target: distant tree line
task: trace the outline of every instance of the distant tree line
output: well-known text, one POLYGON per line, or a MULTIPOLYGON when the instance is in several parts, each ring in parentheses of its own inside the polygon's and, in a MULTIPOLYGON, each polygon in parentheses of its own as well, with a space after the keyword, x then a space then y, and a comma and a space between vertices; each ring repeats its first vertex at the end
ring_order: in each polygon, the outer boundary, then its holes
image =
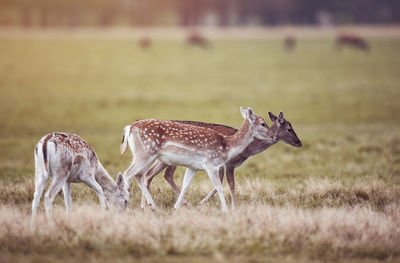
POLYGON ((99 26, 103 27, 123 25, 128 26, 145 26, 178 25, 188 26, 203 25, 228 26, 300 24, 324 24, 395 23, 400 21, 400 7, 399 0, 0 0, 0 26, 44 27, 60 26, 65 27, 99 26))

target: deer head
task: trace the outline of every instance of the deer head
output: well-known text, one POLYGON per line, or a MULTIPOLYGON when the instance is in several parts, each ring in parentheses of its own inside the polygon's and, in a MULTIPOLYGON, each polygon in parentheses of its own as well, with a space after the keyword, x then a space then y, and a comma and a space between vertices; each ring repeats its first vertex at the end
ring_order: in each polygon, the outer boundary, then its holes
POLYGON ((281 140, 288 144, 289 144, 296 147, 301 147, 302 145, 301 141, 300 141, 292 127, 291 123, 284 118, 284 116, 283 111, 279 113, 278 117, 273 114, 272 112, 268 112, 270 119, 273 123, 273 125, 271 128, 275 133, 276 140, 281 140))
POLYGON ((124 182, 122 174, 119 171, 117 178, 116 185, 117 185, 116 189, 113 193, 113 194, 107 196, 107 202, 110 208, 115 211, 122 212, 126 210, 128 206, 129 200, 129 193, 124 187, 124 182))
POLYGON ((252 108, 248 108, 240 107, 240 111, 244 119, 249 121, 252 133, 253 135, 254 133, 254 138, 256 138, 262 140, 269 140, 273 141, 273 138, 270 137, 268 131, 268 127, 264 119, 260 116, 256 114, 255 113, 252 108))

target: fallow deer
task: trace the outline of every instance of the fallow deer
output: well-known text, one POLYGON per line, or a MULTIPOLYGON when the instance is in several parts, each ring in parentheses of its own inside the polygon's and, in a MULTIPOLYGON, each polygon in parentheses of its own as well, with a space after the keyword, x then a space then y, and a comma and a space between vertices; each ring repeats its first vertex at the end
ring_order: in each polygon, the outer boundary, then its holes
POLYGON ((42 137, 36 146, 34 154, 35 160, 35 187, 34 198, 32 204, 32 222, 36 218, 38 206, 46 183, 49 177, 52 177, 52 182, 44 197, 46 214, 49 219, 51 218, 52 203, 55 197, 62 188, 64 195, 67 216, 69 214, 72 201, 70 190, 70 183, 76 183, 83 182, 97 193, 102 208, 105 209, 107 204, 111 208, 118 211, 122 211, 126 209, 129 201, 129 194, 124 188, 124 181, 121 173, 118 174, 116 183, 102 165, 89 144, 77 135, 73 134, 59 132, 55 132, 42 137))
POLYGON ((205 49, 207 48, 211 45, 209 40, 201 34, 197 32, 193 32, 188 35, 186 40, 187 44, 193 46, 197 46, 205 49))
MULTIPOLYGON (((225 171, 230 190, 232 205, 232 209, 236 206, 234 171, 235 168, 243 164, 248 158, 265 150, 279 141, 282 141, 295 147, 301 147, 302 144, 292 127, 291 123, 284 118, 284 114, 280 112, 277 118, 272 112, 268 112, 269 117, 273 124, 269 129, 269 133, 277 137, 275 141, 254 139, 243 152, 227 161, 225 167, 225 171)), ((157 161, 148 171, 145 175, 144 179, 145 181, 145 186, 149 189, 152 181, 155 176, 165 169, 164 177, 171 186, 176 194, 180 195, 180 190, 175 183, 173 175, 177 166, 170 165, 157 161)), ((228 126, 222 125, 191 121, 176 121, 181 123, 190 124, 196 126, 204 127, 218 131, 220 133, 228 136, 236 133, 237 129, 228 126)), ((198 204, 200 206, 207 202, 216 192, 215 188, 198 204)), ((224 169, 220 168, 220 179, 222 180, 224 173, 224 169)), ((144 200, 142 197, 142 206, 144 206, 144 200)))
POLYGON ((150 37, 144 36, 140 38, 138 42, 139 46, 143 49, 147 49, 151 47, 152 43, 152 39, 150 37))
POLYGON ((284 39, 284 47, 287 52, 291 52, 295 49, 296 45, 296 37, 293 35, 287 35, 284 39))
MULTIPOLYGON (((241 107, 241 111, 244 121, 240 129, 233 136, 226 136, 210 129, 172 121, 164 121, 152 119, 137 121, 125 127, 121 147, 121 154, 124 153, 129 145, 134 157, 133 161, 129 168, 124 172, 125 186, 128 189, 132 180, 136 176, 140 176, 157 160, 170 165, 177 165, 187 167, 183 182, 182 190, 174 207, 178 209, 189 186, 197 170, 205 170, 219 195, 222 210, 227 211, 226 203, 223 194, 221 181, 218 175, 219 169, 224 166, 228 160, 242 152, 255 138, 267 140, 269 137, 272 142, 273 139, 268 132, 268 128, 263 118, 255 114, 251 108, 245 109, 241 107)), ((155 210, 155 204, 149 192, 140 178, 136 178, 143 194, 150 206, 155 210)))
POLYGON ((367 52, 368 50, 369 52, 369 46, 366 40, 360 36, 352 34, 339 34, 336 39, 336 48, 339 50, 341 50, 343 46, 347 46, 362 50, 367 52))

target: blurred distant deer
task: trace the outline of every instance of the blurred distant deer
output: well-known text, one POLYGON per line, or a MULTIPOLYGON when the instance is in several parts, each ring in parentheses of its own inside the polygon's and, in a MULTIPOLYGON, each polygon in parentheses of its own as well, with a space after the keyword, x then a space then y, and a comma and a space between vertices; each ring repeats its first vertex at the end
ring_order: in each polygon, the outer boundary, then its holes
POLYGON ((339 51, 340 50, 345 46, 352 47, 366 52, 369 51, 369 46, 366 40, 360 36, 352 34, 339 34, 336 39, 336 47, 339 51))
POLYGON ((150 37, 144 36, 145 37, 141 37, 138 42, 139 46, 143 49, 147 49, 152 46, 152 41, 150 37))
POLYGON ((198 46, 203 48, 207 48, 211 45, 209 40, 199 33, 197 32, 192 32, 187 36, 186 43, 189 45, 194 46, 198 46))
POLYGON ((284 47, 287 52, 291 52, 295 49, 296 45, 296 40, 295 36, 291 35, 287 35, 284 40, 284 47))

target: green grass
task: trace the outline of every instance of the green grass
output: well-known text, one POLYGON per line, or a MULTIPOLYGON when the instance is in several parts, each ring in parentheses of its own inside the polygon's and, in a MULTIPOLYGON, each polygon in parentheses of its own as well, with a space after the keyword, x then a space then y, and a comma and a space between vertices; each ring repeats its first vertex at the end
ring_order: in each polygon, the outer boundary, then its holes
MULTIPOLYGON (((343 261, 360 262, 399 259, 400 239, 394 238, 392 247, 380 245, 379 240, 364 248, 362 238, 339 238, 334 235, 322 238, 325 210, 340 214, 342 210, 365 209, 377 218, 378 226, 383 227, 385 220, 398 219, 400 211, 400 74, 400 40, 396 38, 369 38, 372 49, 368 54, 350 48, 337 53, 330 38, 300 39, 296 51, 291 54, 285 53, 279 39, 218 40, 207 50, 186 46, 179 40, 156 40, 149 50, 141 50, 134 38, 72 37, 43 37, 39 34, 22 37, 0 36, 0 207, 11 214, 1 220, 12 225, 0 225, 0 261, 53 261, 59 257, 66 262, 82 257, 93 262, 100 257, 117 259, 123 263, 139 256, 143 262, 189 260, 200 262, 213 261, 273 261, 278 258, 285 262, 310 261, 343 261), (191 231, 191 221, 198 217, 211 224, 220 225, 227 218, 219 213, 219 200, 213 199, 207 209, 182 213, 186 220, 176 230, 172 227, 180 215, 172 212, 176 197, 161 176, 153 181, 152 194, 161 211, 153 216, 168 223, 171 233, 162 241, 149 238, 137 248, 131 248, 136 241, 125 236, 114 239, 106 234, 91 236, 93 232, 76 230, 76 223, 59 222, 60 233, 53 229, 40 233, 36 242, 34 233, 26 229, 34 187, 33 148, 42 135, 55 131, 65 131, 79 134, 91 144, 106 168, 114 176, 127 168, 131 160, 129 154, 119 157, 119 146, 124 126, 138 119, 182 119, 221 123, 238 127, 242 120, 239 111, 240 105, 253 107, 258 114, 267 117, 266 111, 284 111, 304 145, 298 149, 281 143, 252 158, 236 171, 239 211, 233 214, 239 221, 231 222, 233 227, 241 227, 240 218, 250 218, 248 210, 274 210, 284 219, 286 209, 308 214, 322 229, 310 229, 310 239, 291 238, 288 231, 280 235, 267 228, 252 237, 235 228, 231 231, 221 227, 210 230, 184 252, 177 244, 175 238, 190 242, 203 227, 197 226, 191 231), (20 216, 22 221, 16 226, 6 220, 20 216), (69 239, 68 233, 75 230, 77 240, 69 239), (212 250, 210 243, 218 246, 212 250)), ((211 184, 202 171, 195 179, 186 197, 194 205, 211 190, 211 184)), ((131 195, 131 212, 127 218, 133 225, 151 232, 138 218, 142 215, 151 221, 152 215, 139 209, 140 191, 135 185, 131 195)), ((87 204, 99 209, 97 198, 86 186, 73 185, 72 191, 75 208, 87 204)), ((179 168, 176 178, 180 183, 184 170, 179 168)), ((293 232, 302 230, 305 224, 293 226, 293 232)), ((56 198, 55 206, 63 206, 61 196, 56 198)), ((393 223, 393 231, 400 228, 398 221, 393 223)), ((92 217, 94 227, 101 223, 92 217)), ((339 221, 331 225, 341 228, 339 221)), ((224 194, 229 201, 228 188, 224 194)))

